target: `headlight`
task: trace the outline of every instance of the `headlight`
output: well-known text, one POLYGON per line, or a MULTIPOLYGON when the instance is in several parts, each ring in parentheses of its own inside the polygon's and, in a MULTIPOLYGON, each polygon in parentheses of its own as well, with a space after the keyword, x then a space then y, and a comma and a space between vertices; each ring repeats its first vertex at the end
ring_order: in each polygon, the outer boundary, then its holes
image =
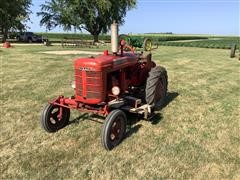
POLYGON ((120 88, 118 86, 114 86, 112 89, 112 94, 116 96, 118 96, 120 93, 120 88))
POLYGON ((71 85, 71 86, 74 90, 76 88, 75 81, 73 81, 71 85))

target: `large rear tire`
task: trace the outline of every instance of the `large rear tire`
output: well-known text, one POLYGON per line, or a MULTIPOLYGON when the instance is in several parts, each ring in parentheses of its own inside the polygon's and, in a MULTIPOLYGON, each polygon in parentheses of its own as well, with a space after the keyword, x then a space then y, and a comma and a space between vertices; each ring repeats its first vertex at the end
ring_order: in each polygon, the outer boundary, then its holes
POLYGON ((161 108, 164 104, 165 99, 167 94, 168 78, 166 69, 160 66, 155 66, 157 67, 152 68, 150 72, 149 71, 149 76, 147 79, 146 88, 145 93, 146 91, 146 96, 145 98, 147 103, 152 106, 161 108))

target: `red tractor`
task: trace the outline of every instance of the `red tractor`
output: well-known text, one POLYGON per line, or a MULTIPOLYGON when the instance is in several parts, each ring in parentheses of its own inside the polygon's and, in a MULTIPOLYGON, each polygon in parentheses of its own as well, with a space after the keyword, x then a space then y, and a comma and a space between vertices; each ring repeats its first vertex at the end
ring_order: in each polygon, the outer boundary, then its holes
POLYGON ((163 105, 167 92, 168 79, 166 69, 160 66, 157 66, 152 60, 150 54, 143 58, 143 53, 135 53, 131 48, 125 45, 124 40, 118 41, 118 26, 114 23, 111 27, 111 33, 112 54, 109 54, 106 49, 103 54, 95 57, 83 58, 76 59, 74 64, 75 72, 75 78, 74 85, 75 95, 71 97, 60 96, 54 100, 50 101, 42 111, 41 122, 42 128, 48 132, 55 132, 64 127, 69 123, 70 113, 70 109, 75 109, 81 112, 94 113, 106 117, 103 126, 101 137, 102 143, 106 150, 111 150, 121 142, 125 134, 127 121, 126 112, 134 113, 142 115, 146 120, 153 116, 154 107, 163 105), (127 53, 125 49, 131 49, 127 53))

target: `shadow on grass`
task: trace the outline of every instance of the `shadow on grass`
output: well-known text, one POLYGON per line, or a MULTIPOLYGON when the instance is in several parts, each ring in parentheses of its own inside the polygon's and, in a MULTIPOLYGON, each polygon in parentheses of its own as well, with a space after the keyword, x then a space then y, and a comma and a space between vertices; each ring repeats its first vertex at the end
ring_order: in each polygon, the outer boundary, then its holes
POLYGON ((68 125, 74 124, 78 124, 82 121, 83 121, 87 119, 89 115, 87 113, 83 113, 85 114, 82 114, 79 116, 68 122, 70 123, 68 125))
POLYGON ((125 135, 124 139, 126 139, 130 137, 134 134, 136 134, 138 131, 142 126, 141 124, 136 124, 136 125, 128 127, 127 130, 126 134, 125 135))
POLYGON ((152 125, 155 125, 159 123, 163 118, 162 114, 160 113, 156 113, 158 114, 154 114, 156 115, 152 117, 150 121, 152 125))
MULTIPOLYGON (((138 122, 143 120, 143 118, 139 116, 136 115, 132 116, 131 115, 130 119, 128 114, 128 121, 127 132, 125 136, 125 139, 128 138, 139 131, 139 130, 142 126, 142 124, 137 124, 138 122)), ((162 117, 161 113, 158 113, 154 115, 150 120, 145 120, 148 121, 153 125, 156 125, 157 124, 161 121, 163 117, 162 117)))
MULTIPOLYGON (((83 113, 74 119, 69 122, 69 124, 79 124, 81 121, 88 120, 100 123, 103 123, 103 121, 105 118, 101 116, 95 114, 83 113)), ((162 106, 155 109, 156 110, 158 111, 164 108, 174 100, 179 94, 180 93, 174 92, 168 92, 165 102, 162 106)), ((128 125, 132 125, 137 123, 138 121, 142 120, 142 117, 138 115, 131 113, 125 113, 127 114, 128 122, 129 122, 128 125)), ((156 123, 161 121, 159 120, 163 117, 159 114, 155 114, 151 120, 152 124, 158 124, 156 123)))
POLYGON ((83 121, 86 120, 88 120, 93 121, 98 123, 103 124, 103 121, 105 118, 101 116, 94 114, 84 113, 80 115, 74 119, 70 121, 68 125, 74 124, 78 124, 83 121))
POLYGON ((160 110, 164 108, 169 104, 176 98, 177 98, 178 95, 179 97, 179 93, 177 92, 168 92, 165 100, 165 103, 160 107, 155 108, 155 110, 159 111, 160 110))
MULTIPOLYGON (((131 137, 132 135, 137 133, 142 126, 142 124, 137 124, 138 122, 143 120, 143 117, 137 114, 126 112, 127 118, 127 129, 126 134, 124 139, 131 137)), ((101 116, 94 114, 92 114, 84 113, 74 119, 70 121, 68 125, 74 124, 78 124, 82 121, 87 120, 93 121, 98 123, 103 124, 105 118, 101 116)), ((180 93, 174 92, 169 92, 167 95, 166 100, 163 106, 155 109, 158 111, 164 108, 165 107, 175 99, 179 94, 180 93)), ((162 114, 158 112, 154 114, 154 115, 150 120, 146 120, 148 121, 153 125, 155 125, 159 123, 163 118, 162 114)))

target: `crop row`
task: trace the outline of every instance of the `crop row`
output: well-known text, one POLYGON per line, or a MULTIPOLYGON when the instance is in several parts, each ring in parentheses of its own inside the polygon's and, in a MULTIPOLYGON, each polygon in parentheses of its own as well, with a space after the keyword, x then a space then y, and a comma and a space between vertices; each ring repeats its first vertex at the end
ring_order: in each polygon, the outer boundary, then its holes
POLYGON ((160 45, 167 46, 175 46, 192 47, 209 48, 229 49, 234 45, 232 44, 236 44, 238 49, 240 47, 239 38, 221 38, 223 39, 214 40, 208 39, 210 40, 189 41, 191 42, 161 42, 157 43, 160 45))
MULTIPOLYGON (((230 49, 233 44, 237 44, 238 49, 239 47, 239 37, 215 37, 215 39, 211 38, 210 36, 190 35, 173 35, 175 34, 169 35, 160 34, 148 35, 150 34, 144 35, 145 34, 141 35, 130 35, 130 37, 143 39, 145 37, 149 38, 160 45, 169 46, 175 46, 196 47, 211 48, 230 49), (190 40, 188 41, 181 42, 184 40, 190 40), (193 40, 195 41, 190 41, 193 40)), ((91 40, 93 39, 92 35, 88 34, 74 33, 38 33, 46 37, 51 41, 60 41, 63 39, 74 39, 91 40)), ((109 42, 111 38, 110 35, 99 35, 99 40, 105 41, 109 42)))
MULTIPOLYGON (((142 38, 146 37, 151 39, 156 42, 169 41, 188 40, 206 39, 209 37, 203 36, 188 36, 170 35, 164 35, 158 34, 160 35, 145 35, 147 36, 141 35, 131 35, 130 37, 142 38)), ((53 41, 55 40, 70 39, 77 39, 88 40, 92 40, 93 38, 93 36, 89 34, 70 33, 38 33, 49 39, 53 41)), ((110 35, 99 35, 99 40, 108 41, 110 41, 111 38, 110 35)))

